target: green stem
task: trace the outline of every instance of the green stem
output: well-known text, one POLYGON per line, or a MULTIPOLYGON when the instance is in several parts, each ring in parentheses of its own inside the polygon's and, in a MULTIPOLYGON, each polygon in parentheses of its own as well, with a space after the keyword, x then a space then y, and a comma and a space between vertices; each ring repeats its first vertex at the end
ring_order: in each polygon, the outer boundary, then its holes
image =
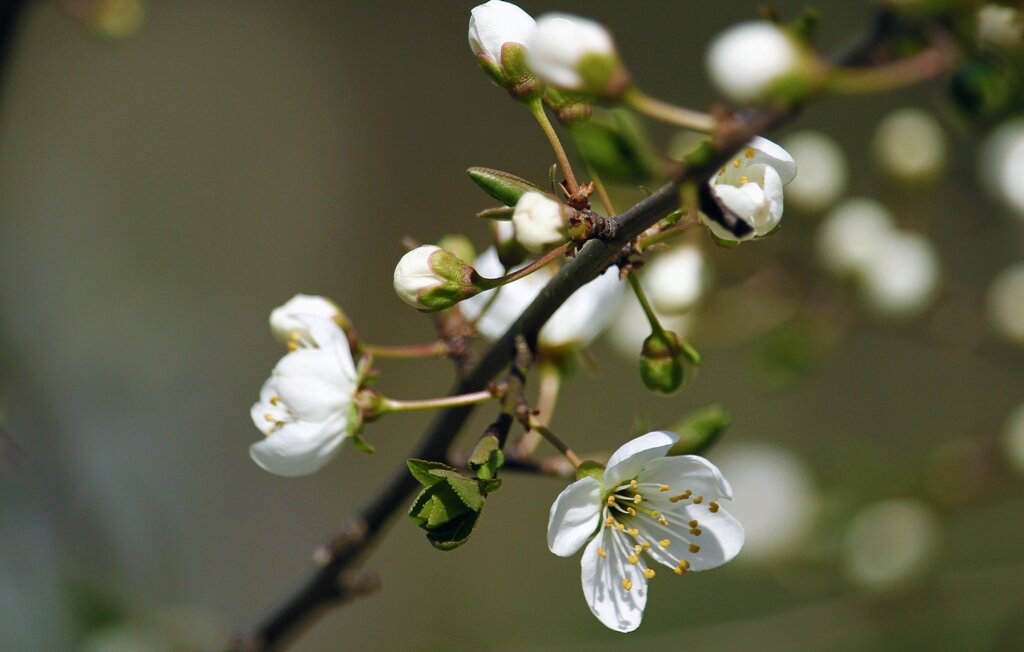
POLYGON ((631 287, 643 310, 652 328, 654 334, 662 334, 664 330, 647 297, 635 273, 631 273, 626 275, 631 287))
POLYGON ((542 437, 550 443, 575 467, 579 467, 582 461, 568 445, 560 439, 545 425, 531 418, 529 422, 530 430, 538 432, 542 437))
POLYGON ((379 401, 379 413, 383 414, 395 412, 402 412, 443 409, 473 405, 497 398, 489 389, 465 394, 428 399, 407 401, 396 400, 382 396, 379 401))
POLYGON ((579 191, 579 187, 565 151, 551 123, 546 114, 542 100, 538 98, 527 103, 529 109, 548 139, 561 169, 566 179, 567 188, 570 196, 576 196, 579 191))
MULTIPOLYGON (((555 363, 548 361, 540 363, 538 371, 538 396, 536 406, 537 413, 536 418, 538 422, 545 424, 551 423, 560 392, 562 373, 555 363)), ((518 442, 517 453, 520 457, 527 458, 533 454, 541 439, 540 433, 529 429, 518 442)))
POLYGON ((849 68, 835 67, 829 70, 826 85, 827 89, 837 94, 862 94, 882 92, 901 88, 936 77, 949 70, 956 55, 945 48, 933 46, 910 57, 887 64, 864 68, 849 68))
POLYGON ((521 268, 503 276, 495 278, 490 278, 478 277, 474 279, 477 286, 486 290, 502 286, 513 282, 525 277, 542 268, 557 258, 568 253, 573 246, 572 241, 567 241, 538 258, 521 268))
POLYGON ((633 109, 650 117, 690 130, 710 133, 714 131, 717 124, 711 115, 671 104, 647 95, 635 86, 623 95, 623 101, 633 109))

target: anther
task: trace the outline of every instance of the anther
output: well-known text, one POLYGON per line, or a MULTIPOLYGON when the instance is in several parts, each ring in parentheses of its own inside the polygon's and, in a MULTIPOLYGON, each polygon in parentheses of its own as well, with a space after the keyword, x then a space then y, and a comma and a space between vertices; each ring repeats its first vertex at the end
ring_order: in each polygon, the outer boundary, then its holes
POLYGON ((744 175, 739 177, 738 181, 741 186, 746 184, 750 181, 748 177, 744 175))
POLYGON ((630 488, 635 491, 638 487, 638 483, 636 479, 631 479, 629 485, 630 483, 630 488))
POLYGON ((659 544, 662 548, 666 548, 670 546, 671 545, 671 541, 670 540, 666 538, 667 539, 663 539, 658 542, 659 544))
POLYGON ((744 152, 744 156, 749 159, 754 157, 755 153, 754 149, 749 147, 747 148, 746 148, 744 152))
POLYGON ((669 485, 665 484, 659 484, 658 488, 660 492, 666 492, 670 489, 669 485))
POLYGON ((609 527, 613 525, 615 521, 613 517, 609 515, 609 516, 606 517, 605 522, 605 527, 609 527))
POLYGON ((689 531, 691 535, 698 536, 702 535, 702 530, 699 530, 701 529, 694 527, 696 528, 691 528, 689 531))
POLYGON ((689 544, 688 548, 689 552, 694 554, 698 553, 701 549, 699 545, 695 544, 689 544))
POLYGON ((615 505, 616 500, 614 495, 609 495, 606 501, 607 506, 611 507, 615 505))
POLYGON ((627 591, 631 590, 633 583, 627 578, 623 578, 622 583, 623 588, 627 591))
POLYGON ((638 564, 639 560, 638 556, 634 554, 627 557, 627 561, 631 564, 638 564))
POLYGON ((614 526, 616 530, 621 531, 625 530, 625 525, 620 522, 616 521, 614 526))
POLYGON ((638 493, 633 498, 633 503, 636 504, 640 504, 643 500, 643 499, 642 495, 638 493))
POLYGON ((713 513, 717 513, 720 507, 718 503, 714 501, 713 501, 709 503, 709 510, 713 513))
POLYGON ((630 507, 626 508, 627 513, 631 516, 636 516, 637 512, 634 508, 630 507))
POLYGON ((652 579, 654 578, 656 574, 654 570, 655 569, 648 568, 643 570, 643 572, 646 579, 652 579))
POLYGON ((597 553, 601 558, 605 558, 607 557, 607 553, 603 548, 599 547, 597 549, 597 553))
POLYGON ((635 537, 639 535, 639 530, 635 528, 632 528, 625 530, 626 534, 632 537, 635 537))
POLYGON ((633 548, 635 553, 639 554, 644 551, 644 546, 640 544, 636 544, 633 548))
POLYGON ((698 496, 693 499, 693 503, 696 504, 701 504, 703 501, 703 496, 698 496))
POLYGON ((676 566, 678 567, 673 568, 673 572, 677 574, 678 575, 682 575, 686 573, 687 569, 681 566, 676 566))
POLYGON ((741 160, 738 158, 734 160, 733 159, 732 166, 735 168, 739 168, 741 164, 741 160))
POLYGON ((666 518, 664 517, 659 517, 658 520, 659 524, 663 526, 667 526, 668 522, 666 518))
POLYGON ((694 520, 689 521, 688 526, 691 528, 695 528, 698 526, 698 522, 695 518, 694 520))
POLYGON ((280 404, 281 402, 281 398, 277 396, 273 396, 270 400, 270 404, 276 406, 280 404))

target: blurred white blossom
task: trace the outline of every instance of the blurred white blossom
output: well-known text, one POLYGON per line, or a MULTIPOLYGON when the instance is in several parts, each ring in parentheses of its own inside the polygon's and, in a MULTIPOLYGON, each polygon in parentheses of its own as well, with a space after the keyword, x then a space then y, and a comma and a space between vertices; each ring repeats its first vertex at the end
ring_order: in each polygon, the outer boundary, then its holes
POLYGON ((545 82, 567 90, 600 90, 602 80, 590 79, 580 69, 588 63, 587 59, 594 57, 608 59, 607 65, 601 66, 601 71, 613 71, 618 59, 611 35, 602 25, 592 20, 566 14, 552 13, 543 15, 537 20, 537 28, 533 33, 528 44, 527 60, 532 72, 545 82), (597 88, 588 88, 596 83, 597 88))
POLYGON ((529 253, 541 254, 551 247, 567 240, 567 224, 566 207, 543 193, 531 191, 523 194, 517 203, 511 221, 514 227, 515 238, 529 253))
POLYGON ((1024 261, 1010 266, 999 273, 990 285, 987 296, 987 312, 992 326, 1006 339, 1014 343, 1024 345, 1024 261))
POLYGON ((795 161, 799 173, 786 188, 786 201, 807 212, 816 212, 826 209, 836 201, 846 188, 848 177, 848 168, 845 154, 835 141, 829 136, 823 133, 814 131, 801 131, 787 136, 781 143, 782 147, 789 152, 795 161))
POLYGON ((892 176, 905 181, 916 182, 933 180, 941 173, 946 164, 948 147, 945 131, 934 117, 921 109, 906 108, 890 113, 879 125, 873 138, 873 148, 876 160, 881 168, 892 176))
POLYGON ((1016 472, 1024 474, 1024 403, 1020 403, 1010 414, 1006 420, 1003 428, 1002 445, 1008 461, 1010 465, 1016 472))
POLYGON ((668 251, 655 256, 651 262, 644 267, 642 275, 643 285, 654 308, 662 314, 682 314, 693 308, 701 297, 707 284, 707 268, 702 254, 697 246, 685 244, 676 246, 668 251))
POLYGON ((936 558, 940 548, 941 532, 937 518, 932 509, 921 501, 912 499, 891 499, 869 505, 856 514, 846 529, 842 544, 842 567, 845 575, 850 582, 865 589, 881 591, 900 587, 921 577, 936 558))
POLYGON ((532 17, 516 5, 499 0, 491 0, 472 9, 468 33, 469 45, 474 54, 483 54, 500 66, 501 62, 501 50, 505 43, 516 43, 525 46, 536 29, 536 23, 532 17))
POLYGON ((977 37, 980 42, 1005 49, 1019 49, 1024 47, 1024 13, 1018 8, 991 3, 987 3, 978 10, 977 19, 977 37))
MULTIPOLYGON (((616 312, 623 293, 624 283, 618 278, 618 268, 612 267, 603 274, 578 290, 556 311, 540 331, 538 341, 542 348, 553 349, 586 347, 607 326, 616 312)), ((463 301, 459 306, 468 320, 478 319, 477 328, 483 335, 492 339, 500 337, 538 295, 554 274, 554 266, 550 265, 521 279, 463 301), (491 301, 494 292, 499 295, 491 301)), ((489 248, 476 259, 475 263, 478 273, 488 277, 502 276, 505 271, 494 248, 489 248)))
POLYGON ((805 55, 793 38, 777 25, 766 21, 755 21, 740 24, 732 27, 715 38, 707 52, 706 65, 710 78, 723 94, 737 103, 755 103, 765 100, 778 82, 802 74, 805 63, 805 55))
POLYGON ((875 200, 868 198, 852 198, 846 200, 831 210, 822 221, 817 233, 817 247, 818 257, 823 266, 834 274, 841 275, 853 274, 862 267, 872 251, 877 248, 880 244, 894 228, 894 220, 889 210, 875 200))

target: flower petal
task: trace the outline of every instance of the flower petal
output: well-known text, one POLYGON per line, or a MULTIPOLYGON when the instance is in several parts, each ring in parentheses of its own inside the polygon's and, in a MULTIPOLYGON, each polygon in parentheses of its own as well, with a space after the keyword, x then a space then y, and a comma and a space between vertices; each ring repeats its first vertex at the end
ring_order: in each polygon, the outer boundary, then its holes
MULTIPOLYGON (((705 458, 693 455, 656 458, 645 466, 643 472, 639 474, 638 481, 645 483, 664 484, 671 488, 666 492, 660 492, 666 501, 671 496, 690 489, 695 495, 705 496, 708 501, 720 498, 732 499, 732 488, 717 467, 705 458)), ((658 498, 660 494, 651 494, 650 498, 658 498)))
POLYGON ((613 453, 609 459, 605 473, 604 486, 608 489, 612 489, 623 482, 637 477, 648 462, 663 456, 674 443, 678 440, 678 436, 668 431, 653 431, 627 442, 613 453))
POLYGON ((647 600, 647 581, 639 565, 629 564, 626 559, 629 553, 625 536, 606 526, 587 546, 581 560, 581 575, 584 597, 593 614, 606 626, 619 632, 631 632, 639 626, 647 600), (625 589, 624 580, 628 581, 630 588, 625 589), (599 548, 605 555, 599 554, 599 548))
POLYGON ((743 528, 737 520, 721 507, 713 513, 706 504, 669 508, 661 512, 668 525, 662 525, 653 519, 639 519, 634 522, 642 535, 651 545, 647 552, 660 563, 670 567, 676 567, 682 559, 687 561, 689 570, 697 571, 708 570, 724 564, 733 559, 742 548, 745 538, 743 528), (698 524, 694 527, 690 525, 694 521, 698 524), (667 540, 668 546, 660 545, 667 540))
POLYGON ((562 557, 574 555, 594 533, 600 523, 602 492, 601 482, 592 477, 586 477, 569 485, 556 499, 551 508, 548 526, 548 545, 552 553, 562 557))
POLYGON ((763 137, 755 136, 747 145, 754 150, 754 156, 749 160, 751 164, 763 163, 773 168, 779 173, 782 185, 790 183, 797 174, 797 168, 795 160, 786 150, 779 145, 763 137))
POLYGON ((303 422, 294 422, 286 424, 265 439, 250 446, 250 456, 257 465, 274 474, 291 477, 311 474, 323 467, 333 458, 347 433, 347 425, 344 420, 335 420, 326 424, 303 422))

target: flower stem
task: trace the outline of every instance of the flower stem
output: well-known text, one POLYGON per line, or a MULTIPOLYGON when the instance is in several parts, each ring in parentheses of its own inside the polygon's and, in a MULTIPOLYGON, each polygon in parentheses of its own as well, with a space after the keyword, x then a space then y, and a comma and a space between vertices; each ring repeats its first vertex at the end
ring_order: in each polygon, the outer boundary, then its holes
MULTIPOLYGON (((558 401, 561 383, 561 372, 556 364, 549 361, 540 363, 538 371, 539 385, 536 407, 537 413, 536 418, 539 423, 550 424, 558 401)), ((518 443, 516 451, 520 457, 527 458, 533 454, 541 439, 541 434, 534 430, 529 430, 523 436, 518 443)))
POLYGON ((950 69, 950 65, 955 58, 955 54, 940 46, 934 46, 905 59, 882 65, 866 68, 849 68, 835 67, 829 71, 826 83, 828 89, 835 93, 844 94, 862 94, 882 92, 897 89, 936 77, 950 69))
POLYGON ((647 95, 634 86, 623 97, 624 102, 635 110, 648 116, 677 126, 695 131, 710 133, 715 130, 716 122, 711 115, 671 104, 647 95))
POLYGON ((650 324, 654 334, 659 334, 665 332, 647 297, 635 273, 631 273, 626 275, 631 287, 643 310, 650 324))
POLYGON ((636 242, 636 248, 641 253, 652 245, 662 242, 671 238, 685 233, 698 225, 697 221, 684 217, 679 222, 661 230, 639 237, 636 242))
POLYGON ((579 467, 582 461, 568 445, 560 439, 545 425, 531 418, 529 422, 530 430, 537 432, 550 443, 575 467, 579 467))
POLYGON ((410 359, 432 357, 440 358, 445 356, 448 350, 447 346, 442 340, 428 343, 413 345, 381 345, 363 344, 363 348, 376 358, 387 359, 410 359))
POLYGON ((573 246, 572 241, 567 241, 536 259, 520 269, 500 277, 492 278, 477 277, 475 281, 478 286, 486 289, 490 289, 502 286, 508 284, 525 277, 542 268, 557 258, 568 253, 573 246))
POLYGON ((442 409, 472 405, 485 402, 493 399, 497 396, 489 390, 484 390, 465 394, 428 399, 407 401, 396 400, 386 397, 380 397, 378 410, 380 414, 395 412, 400 412, 442 409))
POLYGON ((546 114, 542 100, 538 98, 527 103, 529 109, 548 139, 555 154, 559 164, 566 179, 567 189, 571 198, 579 194, 579 187, 565 151, 551 123, 546 114))

